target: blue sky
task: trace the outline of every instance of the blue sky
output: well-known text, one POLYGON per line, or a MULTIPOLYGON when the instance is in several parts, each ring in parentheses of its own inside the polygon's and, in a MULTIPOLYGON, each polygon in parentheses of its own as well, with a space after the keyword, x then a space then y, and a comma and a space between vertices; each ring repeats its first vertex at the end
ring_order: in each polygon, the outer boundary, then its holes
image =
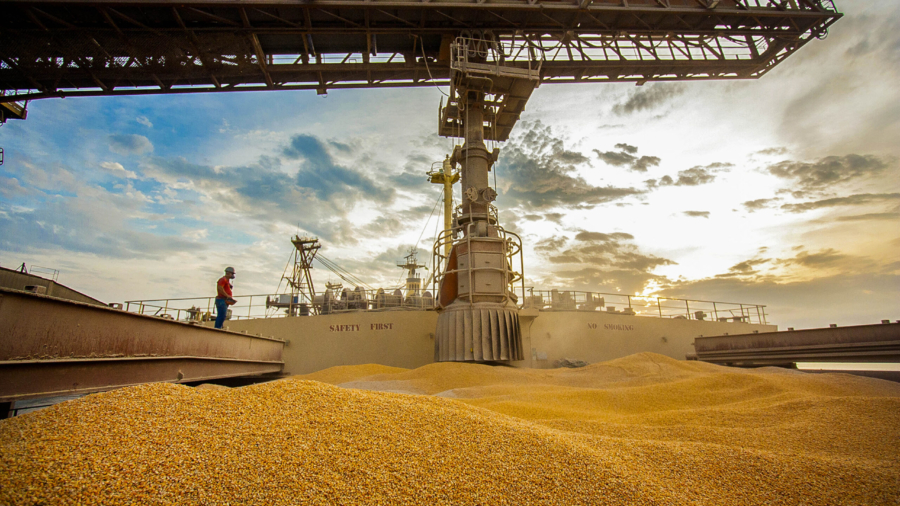
MULTIPOLYGON (((836 2, 846 15, 823 41, 814 41, 759 81, 541 86, 533 95, 509 142, 503 143, 496 173, 502 224, 525 238, 526 285, 767 304, 772 320, 783 328, 870 323, 899 317, 900 251, 900 89, 900 6, 886 1, 836 2)), ((307 232, 323 238, 323 253, 374 286, 394 287, 401 272, 395 265, 420 237, 419 249, 428 252, 437 222, 429 219, 441 189, 426 182, 425 172, 451 150, 455 141, 435 135, 440 90, 420 89, 330 91, 326 99, 302 91, 43 100, 30 103, 27 121, 10 121, 0 129, 6 162, 0 169, 0 266, 15 267, 23 262, 60 269, 60 282, 107 301, 208 295, 226 264, 237 268, 236 293, 273 293, 291 251, 290 234, 307 232)), ((329 279, 328 270, 316 269, 319 283, 329 279)))

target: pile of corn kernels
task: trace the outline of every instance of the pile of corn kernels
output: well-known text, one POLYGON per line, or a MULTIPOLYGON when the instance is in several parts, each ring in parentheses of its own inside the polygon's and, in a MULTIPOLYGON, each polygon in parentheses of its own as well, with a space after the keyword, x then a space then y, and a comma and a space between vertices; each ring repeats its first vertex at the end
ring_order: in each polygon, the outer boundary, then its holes
POLYGON ((444 362, 410 370, 371 365, 335 368, 310 375, 234 389, 152 384, 96 394, 0 422, 0 504, 510 504, 711 504, 899 504, 900 496, 900 384, 839 374, 813 375, 772 369, 740 370, 641 354, 580 369, 532 370, 444 362))

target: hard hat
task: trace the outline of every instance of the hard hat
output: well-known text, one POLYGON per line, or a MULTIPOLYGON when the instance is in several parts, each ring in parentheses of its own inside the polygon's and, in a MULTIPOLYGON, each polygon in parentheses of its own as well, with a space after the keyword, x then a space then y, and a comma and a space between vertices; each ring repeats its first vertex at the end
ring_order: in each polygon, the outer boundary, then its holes
POLYGON ((235 269, 232 267, 227 267, 225 270, 226 273, 230 273, 234 274, 235 273, 235 269))

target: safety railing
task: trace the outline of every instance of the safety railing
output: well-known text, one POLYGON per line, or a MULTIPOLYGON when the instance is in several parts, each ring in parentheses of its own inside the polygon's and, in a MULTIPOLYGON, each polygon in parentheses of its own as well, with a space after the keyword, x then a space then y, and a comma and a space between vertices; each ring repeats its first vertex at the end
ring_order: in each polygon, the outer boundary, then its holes
MULTIPOLYGON (((465 210, 463 204, 459 204, 454 209, 454 215, 462 219, 469 221, 482 220, 486 221, 490 224, 495 225, 499 224, 499 212, 497 207, 490 203, 487 208, 487 212, 483 213, 472 212, 469 210, 465 210)), ((462 234, 462 227, 457 226, 453 228, 454 238, 455 238, 462 234)), ((445 230, 444 232, 449 232, 445 230)))
POLYGON ((507 54, 520 53, 527 48, 524 39, 520 41, 510 40, 505 45, 489 34, 480 33, 478 37, 457 37, 451 45, 451 68, 458 71, 536 80, 540 80, 540 72, 542 61, 531 51, 532 58, 518 60, 525 66, 517 65, 506 60, 507 54))
MULTIPOLYGON (((520 308, 533 308, 542 311, 600 311, 611 314, 705 321, 736 322, 767 324, 766 305, 739 303, 567 290, 538 290, 521 286, 521 280, 516 276, 515 290, 520 308)), ((435 300, 430 290, 417 295, 405 296, 400 290, 386 291, 382 289, 372 290, 358 288, 323 292, 311 302, 295 294, 262 294, 235 296, 237 303, 229 307, 228 320, 333 314, 360 311, 431 310, 435 308, 435 300)), ((215 297, 125 301, 122 308, 130 312, 185 322, 203 322, 216 320, 215 297)))
MULTIPOLYGON (((156 299, 128 301, 123 303, 123 310, 130 312, 144 315, 155 316, 172 320, 188 322, 202 322, 215 320, 216 316, 215 297, 192 297, 186 298, 156 299)), ((229 307, 229 314, 227 319, 232 320, 266 317, 266 301, 270 295, 262 294, 235 296, 237 303, 229 307)))
MULTIPOLYGON (((401 290, 365 289, 359 287, 353 290, 327 291, 315 296, 311 302, 308 297, 297 294, 268 294, 238 295, 233 297, 237 302, 229 307, 226 320, 233 320, 315 315, 360 311, 425 310, 434 308, 434 300, 429 291, 416 295, 404 295, 401 290)), ((183 322, 195 322, 199 323, 216 320, 215 297, 197 297, 193 298, 179 298, 125 301, 122 307, 125 311, 183 322)))
POLYGON ((537 290, 529 288, 525 291, 520 308, 533 308, 543 311, 601 311, 612 314, 706 321, 737 322, 767 324, 766 305, 647 296, 566 290, 537 290))
POLYGON ((48 267, 37 266, 32 264, 28 269, 29 274, 37 275, 41 275, 52 280, 53 281, 57 281, 59 276, 59 270, 48 267))
POLYGON ((456 275, 459 298, 470 301, 486 301, 517 304, 520 300, 516 292, 524 293, 524 263, 521 238, 517 234, 507 231, 497 224, 496 208, 489 204, 488 213, 479 215, 474 213, 457 215, 471 220, 473 216, 480 216, 484 221, 469 222, 462 227, 458 226, 441 232, 434 243, 432 253, 433 290, 437 293, 445 279, 456 275), (504 288, 498 289, 480 290, 476 279, 477 273, 494 274, 504 288), (488 266, 478 259, 479 255, 496 256, 501 259, 497 266, 488 266), (448 243, 451 247, 451 257, 456 251, 457 263, 455 268, 450 268, 453 264, 448 256, 443 254, 448 243), (474 233, 479 226, 485 226, 483 233, 478 234, 474 233), (478 243, 481 248, 474 248, 473 243, 478 243))

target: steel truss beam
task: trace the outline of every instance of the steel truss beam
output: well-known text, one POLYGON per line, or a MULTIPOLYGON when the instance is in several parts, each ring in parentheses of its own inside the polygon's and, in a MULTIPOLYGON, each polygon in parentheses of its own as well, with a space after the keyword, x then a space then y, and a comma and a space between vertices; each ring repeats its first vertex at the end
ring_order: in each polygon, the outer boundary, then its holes
POLYGON ((290 0, 209 0, 201 2, 160 0, 27 1, 10 0, 0 6, 0 103, 61 96, 120 95, 256 90, 363 88, 449 85, 448 47, 459 35, 495 41, 498 47, 527 47, 526 51, 503 55, 507 62, 526 67, 529 61, 543 60, 541 83, 758 78, 813 38, 823 36, 840 15, 829 0, 663 0, 457 0, 425 2, 409 0, 323 0, 301 3, 290 0))

